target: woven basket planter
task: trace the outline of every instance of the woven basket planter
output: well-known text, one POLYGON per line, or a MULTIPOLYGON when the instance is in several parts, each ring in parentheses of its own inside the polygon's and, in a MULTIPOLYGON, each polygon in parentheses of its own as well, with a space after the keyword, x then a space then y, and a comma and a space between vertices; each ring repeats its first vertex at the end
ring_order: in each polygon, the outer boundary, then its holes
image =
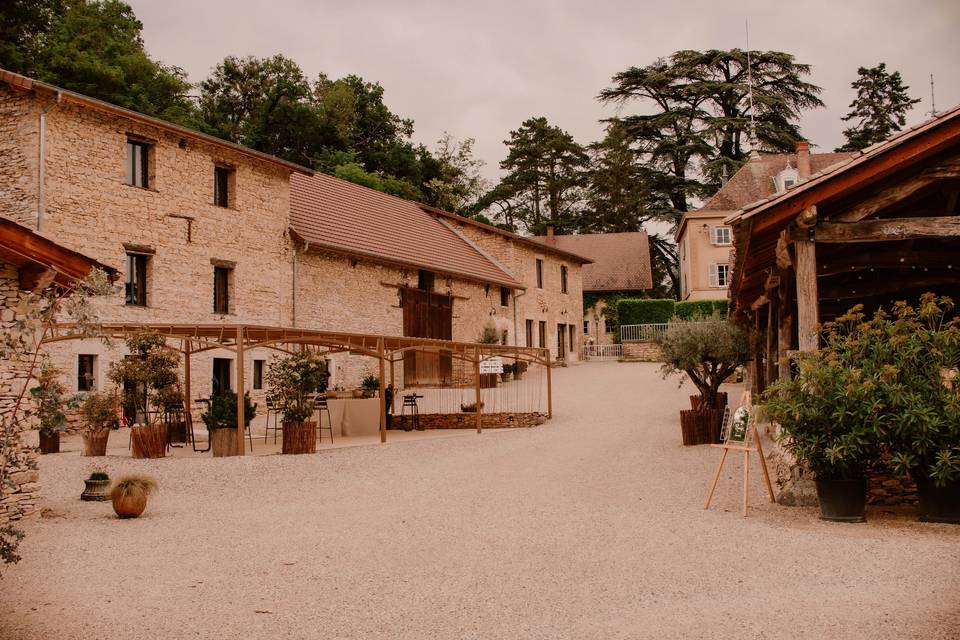
POLYGON ((137 458, 160 458, 165 456, 167 441, 167 425, 163 423, 135 426, 131 428, 131 439, 132 457, 137 458))
POLYGON ((237 428, 216 428, 209 430, 210 438, 210 445, 213 457, 225 457, 242 455, 237 440, 237 428))
POLYGON ((316 452, 316 422, 283 422, 282 454, 307 454, 316 452))
POLYGON ((82 435, 84 451, 83 455, 88 457, 97 456, 105 456, 110 430, 108 429, 99 429, 99 430, 88 432, 82 435))

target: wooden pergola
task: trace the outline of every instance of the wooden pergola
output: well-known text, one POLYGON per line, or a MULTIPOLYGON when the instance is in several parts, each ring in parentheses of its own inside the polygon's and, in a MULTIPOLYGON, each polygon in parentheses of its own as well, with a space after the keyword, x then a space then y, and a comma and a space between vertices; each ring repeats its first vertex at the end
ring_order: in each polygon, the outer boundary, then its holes
MULTIPOLYGON (((498 356, 545 366, 547 387, 547 415, 552 418, 552 400, 551 357, 548 349, 488 344, 469 343, 430 339, 240 324, 171 324, 106 323, 99 325, 99 336, 121 339, 131 335, 149 332, 166 337, 168 347, 184 355, 184 395, 188 404, 191 397, 191 356, 211 349, 222 349, 236 353, 236 392, 239 399, 244 396, 244 352, 256 348, 268 348, 287 353, 294 353, 297 348, 322 346, 327 354, 347 352, 352 354, 369 356, 378 360, 380 389, 385 389, 387 366, 389 362, 389 383, 393 385, 395 366, 408 352, 444 355, 474 365, 476 399, 476 430, 482 432, 482 416, 480 364, 485 359, 498 356)), ((53 326, 45 343, 51 343, 90 337, 89 333, 80 332, 74 324, 63 323, 53 326)), ((387 411, 385 393, 380 392, 380 440, 386 442, 387 411)), ((245 451, 243 427, 236 429, 240 455, 245 451)), ((238 425, 244 425, 244 402, 238 403, 238 425)))
POLYGON ((725 220, 734 229, 735 259, 730 294, 734 314, 755 328, 755 390, 762 390, 772 379, 788 377, 790 353, 818 349, 817 325, 840 315, 859 302, 869 311, 897 300, 915 300, 926 290, 956 297, 960 294, 960 109, 955 107, 840 164, 811 177, 809 164, 798 166, 802 182, 785 192, 751 205, 725 220))

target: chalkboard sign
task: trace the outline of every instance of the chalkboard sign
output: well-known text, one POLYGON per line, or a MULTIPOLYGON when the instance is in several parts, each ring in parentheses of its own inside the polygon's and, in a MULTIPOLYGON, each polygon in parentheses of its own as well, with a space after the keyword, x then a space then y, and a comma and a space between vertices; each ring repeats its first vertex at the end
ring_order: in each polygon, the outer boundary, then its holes
POLYGON ((749 432, 750 413, 748 407, 742 406, 734 412, 727 441, 737 443, 745 443, 749 432))

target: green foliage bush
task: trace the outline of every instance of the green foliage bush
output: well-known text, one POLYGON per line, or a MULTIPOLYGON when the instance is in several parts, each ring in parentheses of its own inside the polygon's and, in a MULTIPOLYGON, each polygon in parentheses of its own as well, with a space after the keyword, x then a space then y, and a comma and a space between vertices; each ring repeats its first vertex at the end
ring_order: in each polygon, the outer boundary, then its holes
POLYGON ((282 358, 276 358, 270 363, 266 378, 274 405, 282 414, 284 422, 299 423, 308 419, 314 412, 313 400, 316 394, 325 390, 329 376, 326 360, 309 351, 305 351, 282 358))
POLYGON ((106 393, 98 393, 94 392, 88 394, 81 405, 81 411, 84 421, 84 429, 88 434, 105 429, 119 429, 119 419, 118 412, 119 404, 115 395, 106 393))
POLYGON ((617 301, 617 311, 618 323, 622 325, 667 323, 674 317, 675 301, 670 299, 645 299, 627 298, 617 301))
MULTIPOLYGON (((237 394, 231 391, 227 391, 211 398, 210 407, 201 417, 208 429, 237 428, 237 394)), ((244 408, 245 426, 249 424, 256 415, 256 405, 251 402, 249 393, 244 394, 244 408)))
POLYGON ((728 304, 727 300, 688 300, 675 302, 674 311, 676 317, 686 320, 709 317, 716 313, 722 316, 727 316, 728 304))

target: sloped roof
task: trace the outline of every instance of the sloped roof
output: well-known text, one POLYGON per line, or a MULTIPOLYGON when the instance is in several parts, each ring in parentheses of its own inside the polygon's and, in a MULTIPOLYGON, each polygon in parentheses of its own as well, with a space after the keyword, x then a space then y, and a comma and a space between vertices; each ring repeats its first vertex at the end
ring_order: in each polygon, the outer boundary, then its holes
MULTIPOLYGON (((759 159, 751 159, 706 202, 699 210, 735 211, 761 199, 769 197, 776 192, 774 177, 789 165, 797 169, 797 153, 791 154, 761 154, 759 159)), ((829 153, 810 154, 811 173, 818 172, 856 156, 857 152, 837 152, 829 153)))
POLYGON ((649 289, 653 287, 648 236, 646 232, 626 232, 620 233, 590 234, 543 236, 533 237, 537 242, 590 258, 593 262, 582 267, 583 291, 637 291, 649 289))
POLYGON ((525 288, 514 275, 416 203, 321 173, 309 176, 292 173, 290 185, 290 225, 294 232, 312 246, 347 255, 365 257, 384 263, 420 268, 477 281, 517 288, 525 288))

